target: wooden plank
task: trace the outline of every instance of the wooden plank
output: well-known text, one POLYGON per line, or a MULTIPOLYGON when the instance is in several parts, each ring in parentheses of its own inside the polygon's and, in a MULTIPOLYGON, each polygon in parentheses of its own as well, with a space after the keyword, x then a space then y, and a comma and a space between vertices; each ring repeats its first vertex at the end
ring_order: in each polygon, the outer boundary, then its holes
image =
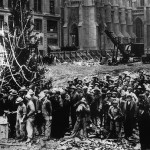
POLYGON ((60 58, 64 61, 65 61, 62 55, 61 54, 60 52, 59 54, 60 58))
POLYGON ((79 53, 77 51, 77 56, 82 60, 83 60, 79 53))
POLYGON ((72 62, 71 58, 67 55, 65 56, 72 62))
POLYGON ((92 60, 93 58, 89 52, 88 51, 88 55, 89 55, 92 60))
POLYGON ((75 52, 73 52, 71 54, 71 58, 75 59, 76 60, 77 60, 75 56, 75 52), (74 55, 72 54, 74 53, 74 55), (73 56, 73 57, 72 58, 72 56, 73 56))
POLYGON ((89 59, 86 54, 84 51, 84 53, 80 52, 82 56, 87 58, 89 61, 89 59))

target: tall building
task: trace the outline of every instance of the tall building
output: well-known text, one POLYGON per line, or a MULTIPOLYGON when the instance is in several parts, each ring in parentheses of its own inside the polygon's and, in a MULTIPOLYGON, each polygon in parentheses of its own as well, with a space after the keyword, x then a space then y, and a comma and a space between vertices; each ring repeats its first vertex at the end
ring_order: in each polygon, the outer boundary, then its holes
MULTIPOLYGON (((48 49, 48 47, 53 47, 54 49, 60 47, 60 11, 61 0, 29 0, 27 6, 29 9, 33 11, 33 18, 35 26, 34 31, 36 33, 40 33, 40 39, 39 50, 42 52, 40 53, 46 54, 48 49)), ((8 22, 10 29, 13 23, 13 20, 11 16, 10 9, 12 7, 11 5, 11 1, 13 0, 0 0, 0 28, 2 28, 3 22, 8 22)))
POLYGON ((63 29, 63 42, 64 46, 69 45, 69 46, 73 45, 78 46, 80 50, 85 49, 99 50, 104 51, 113 49, 113 44, 107 36, 104 31, 106 29, 113 32, 114 36, 123 43, 127 44, 131 42, 145 43, 147 46, 148 40, 147 35, 149 34, 145 28, 150 29, 144 23, 146 18, 148 25, 149 23, 150 10, 149 5, 148 6, 150 0, 139 0, 66 0, 63 4, 63 12, 64 16, 63 29), (147 42, 144 41, 147 37, 147 42))
POLYGON ((147 53, 149 53, 150 51, 150 0, 133 0, 133 17, 134 31, 137 37, 137 42, 140 43, 144 43, 145 51, 147 53))

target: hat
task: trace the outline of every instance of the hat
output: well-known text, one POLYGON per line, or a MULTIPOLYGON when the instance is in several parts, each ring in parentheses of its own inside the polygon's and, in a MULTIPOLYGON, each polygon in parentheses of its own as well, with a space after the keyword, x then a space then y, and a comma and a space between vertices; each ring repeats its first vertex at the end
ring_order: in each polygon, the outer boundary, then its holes
POLYGON ((10 89, 9 92, 10 93, 14 91, 14 89, 10 89))
POLYGON ((132 89, 132 87, 128 87, 128 89, 132 89))
POLYGON ((85 98, 82 98, 80 102, 87 104, 87 102, 85 98))
POLYGON ((30 94, 26 94, 28 95, 25 95, 25 98, 30 100, 31 99, 31 95, 30 94))
POLYGON ((43 90, 43 91, 45 94, 49 93, 49 90, 45 89, 47 90, 43 90))
POLYGON ((78 79, 78 84, 79 82, 82 83, 82 80, 80 79, 78 79))
POLYGON ((73 82, 74 81, 70 80, 69 79, 68 84, 73 84, 73 82))
POLYGON ((133 97, 129 94, 125 97, 127 98, 131 98, 133 97))
POLYGON ((108 74, 107 75, 106 73, 106 77, 109 78, 112 76, 108 74))
POLYGON ((100 90, 97 86, 96 88, 95 86, 94 91, 96 91, 100 92, 100 90))
POLYGON ((115 91, 113 91, 112 94, 117 94, 117 92, 115 91))
POLYGON ((37 96, 39 96, 39 100, 41 100, 46 96, 44 92, 42 92, 37 96))
POLYGON ((99 83, 95 83, 95 85, 99 85, 99 83))
POLYGON ((91 85, 90 83, 89 87, 93 87, 92 83, 91 85))
POLYGON ((78 86, 77 89, 78 91, 82 91, 82 89, 83 91, 82 86, 78 86))
POLYGON ((74 77, 74 81, 79 79, 78 78, 78 77, 74 77))
POLYGON ((129 75, 130 73, 127 71, 125 71, 121 74, 129 75))
POLYGON ((116 85, 109 85, 109 89, 111 86, 111 88, 115 86, 116 85))
POLYGON ((73 85, 69 88, 71 89, 75 89, 77 88, 73 85))
POLYGON ((16 100, 16 104, 18 104, 24 101, 23 100, 21 97, 20 98, 19 96, 16 100))
POLYGON ((98 78, 98 76, 94 75, 96 76, 91 77, 94 79, 98 78))
POLYGON ((18 91, 21 92, 27 92, 27 90, 25 86, 21 87, 22 88, 18 91))
POLYGON ((87 90, 88 88, 89 87, 85 86, 84 85, 83 90, 87 90))
POLYGON ((56 90, 54 89, 51 90, 52 94, 56 94, 56 90))
POLYGON ((112 94, 111 91, 107 91, 106 95, 107 94, 112 94))
POLYGON ((30 89, 27 94, 32 95, 34 95, 34 93, 32 89, 30 89))
POLYGON ((126 79, 127 77, 131 78, 131 76, 130 75, 126 75, 126 79))
POLYGON ((59 88, 60 94, 65 94, 65 90, 63 88, 59 88))
POLYGON ((146 96, 143 94, 139 94, 139 98, 144 98, 146 96))
POLYGON ((136 88, 140 89, 143 87, 139 86, 136 88))
POLYGON ((55 94, 56 94, 60 95, 61 93, 59 89, 57 89, 55 94))
POLYGON ((111 97, 111 100, 112 102, 116 100, 116 98, 111 97))
POLYGON ((114 104, 118 104, 118 102, 115 98, 115 101, 114 99, 112 103, 114 104))
POLYGON ((18 94, 16 90, 12 90, 10 94, 11 95, 17 95, 18 94))

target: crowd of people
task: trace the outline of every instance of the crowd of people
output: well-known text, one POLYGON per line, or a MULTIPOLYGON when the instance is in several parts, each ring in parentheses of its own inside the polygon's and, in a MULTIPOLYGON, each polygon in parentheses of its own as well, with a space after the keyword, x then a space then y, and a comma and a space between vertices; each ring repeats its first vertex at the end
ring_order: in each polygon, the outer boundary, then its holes
POLYGON ((41 89, 36 86, 37 85, 32 84, 28 87, 23 86, 20 90, 16 91, 15 89, 7 88, 8 89, 1 88, 0 99, 0 116, 8 117, 9 129, 9 138, 16 138, 27 143, 32 142, 35 136, 42 135, 44 140, 50 140, 50 138, 54 138, 59 139, 64 137, 66 133, 71 131, 71 134, 67 138, 78 136, 84 139, 88 137, 88 130, 91 125, 93 125, 98 128, 103 127, 107 132, 107 136, 104 138, 113 138, 118 139, 122 138, 131 139, 135 131, 139 131, 141 145, 142 149, 150 148, 150 109, 150 76, 141 71, 140 71, 135 75, 125 72, 115 77, 107 74, 101 79, 99 77, 95 76, 90 79, 86 78, 82 80, 75 78, 67 82, 68 86, 64 88, 54 88, 51 83, 41 89))

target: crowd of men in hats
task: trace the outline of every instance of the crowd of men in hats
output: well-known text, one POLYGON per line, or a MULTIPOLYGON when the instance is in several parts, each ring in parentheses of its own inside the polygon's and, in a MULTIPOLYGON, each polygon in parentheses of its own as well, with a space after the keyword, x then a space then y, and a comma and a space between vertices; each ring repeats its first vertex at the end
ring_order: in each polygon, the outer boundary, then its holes
POLYGON ((117 76, 113 77, 109 75, 106 75, 101 79, 95 76, 90 79, 81 80, 77 78, 71 81, 68 81, 68 86, 65 88, 53 88, 51 84, 42 89, 38 89, 35 84, 28 87, 22 87, 18 92, 14 89, 1 89, 0 106, 0 116, 8 117, 9 127, 9 138, 14 138, 15 137, 21 141, 26 140, 27 143, 32 142, 35 136, 40 135, 44 136, 43 140, 48 140, 51 138, 63 138, 66 132, 72 131, 69 138, 79 136, 82 138, 88 138, 88 133, 87 128, 92 124, 99 128, 103 127, 108 133, 106 138, 113 138, 118 139, 123 137, 130 141, 135 130, 139 131, 141 145, 142 149, 150 148, 150 109, 150 77, 141 71, 135 75, 125 72, 117 76))

